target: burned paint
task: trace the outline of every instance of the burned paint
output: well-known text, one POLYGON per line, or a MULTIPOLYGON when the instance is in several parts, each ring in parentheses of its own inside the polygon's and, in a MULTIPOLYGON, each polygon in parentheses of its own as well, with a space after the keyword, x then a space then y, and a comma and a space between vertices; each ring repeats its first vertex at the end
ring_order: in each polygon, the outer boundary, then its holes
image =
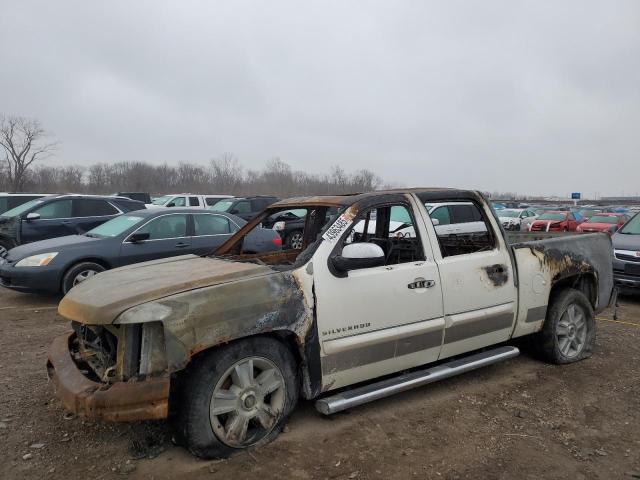
POLYGON ((486 273, 489 280, 493 286, 498 287, 502 286, 508 282, 509 276, 509 272, 508 267, 502 264, 496 264, 494 265, 486 266, 481 269, 486 273))
POLYGON ((575 279, 575 281, 591 277, 597 288, 593 301, 595 311, 600 312, 608 305, 613 292, 612 249, 610 236, 602 234, 587 234, 579 236, 562 237, 519 243, 512 245, 513 249, 528 249, 533 256, 538 260, 541 270, 548 272, 548 277, 551 282, 552 286, 567 279, 575 279))

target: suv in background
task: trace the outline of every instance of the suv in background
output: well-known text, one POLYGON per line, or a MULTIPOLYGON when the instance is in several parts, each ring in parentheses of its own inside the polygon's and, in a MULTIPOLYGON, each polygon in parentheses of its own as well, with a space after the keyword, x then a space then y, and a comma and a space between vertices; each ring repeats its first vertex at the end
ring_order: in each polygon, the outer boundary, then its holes
POLYGON ((170 207, 184 207, 207 208, 211 207, 221 200, 231 198, 229 195, 203 195, 197 194, 184 193, 180 194, 171 194, 153 198, 150 204, 146 204, 148 208, 154 208, 161 207, 165 208, 170 207))
POLYGON ((19 206, 29 201, 44 197, 50 194, 24 193, 2 193, 0 196, 0 215, 7 211, 19 206))
POLYGON ((0 216, 0 257, 4 257, 9 249, 19 245, 45 239, 83 233, 96 227, 104 222, 126 212, 144 209, 145 205, 141 202, 122 197, 108 196, 76 195, 53 195, 46 197, 32 200, 8 211, 0 216))
POLYGON ((274 196, 254 196, 250 197, 236 198, 220 201, 209 208, 214 211, 225 212, 235 215, 248 221, 272 204, 279 200, 279 198, 274 196))
POLYGON ((150 194, 146 192, 119 192, 113 195, 117 196, 126 197, 136 201, 140 201, 146 204, 151 204, 152 202, 150 194))

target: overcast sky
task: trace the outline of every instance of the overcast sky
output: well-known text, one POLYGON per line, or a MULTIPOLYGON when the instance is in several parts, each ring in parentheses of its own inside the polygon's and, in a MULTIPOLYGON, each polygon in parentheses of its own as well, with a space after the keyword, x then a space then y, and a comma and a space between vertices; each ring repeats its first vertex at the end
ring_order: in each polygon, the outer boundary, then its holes
POLYGON ((155 163, 187 161, 204 163, 221 152, 234 152, 245 166, 259 169, 267 158, 277 156, 301 171, 323 172, 336 163, 349 170, 369 167, 391 183, 416 186, 452 186, 538 194, 634 194, 640 191, 640 3, 636 1, 397 1, 213 1, 39 2, 0 0, 0 113, 36 117, 62 143, 53 164, 84 164, 138 159, 155 163))

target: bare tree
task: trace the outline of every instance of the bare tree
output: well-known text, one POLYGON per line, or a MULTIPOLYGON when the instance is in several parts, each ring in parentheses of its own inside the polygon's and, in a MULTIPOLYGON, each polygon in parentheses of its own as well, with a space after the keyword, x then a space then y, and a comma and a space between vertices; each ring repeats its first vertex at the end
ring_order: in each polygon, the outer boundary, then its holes
POLYGON ((57 144, 44 142, 47 134, 38 120, 15 116, 1 116, 0 121, 0 144, 5 150, 6 169, 9 187, 14 191, 20 191, 24 186, 29 168, 34 162, 50 156, 53 152, 57 144))

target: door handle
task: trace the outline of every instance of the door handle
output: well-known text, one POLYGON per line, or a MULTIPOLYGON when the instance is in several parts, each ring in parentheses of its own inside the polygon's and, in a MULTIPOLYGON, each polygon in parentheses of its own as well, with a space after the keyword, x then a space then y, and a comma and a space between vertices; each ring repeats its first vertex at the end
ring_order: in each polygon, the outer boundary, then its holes
POLYGON ((181 242, 180 242, 175 245, 176 248, 184 248, 189 246, 189 244, 181 242))
POLYGON ((408 284, 408 288, 412 290, 417 289, 423 289, 434 287, 436 282, 433 280, 426 280, 422 278, 419 278, 415 280, 415 281, 408 284))

